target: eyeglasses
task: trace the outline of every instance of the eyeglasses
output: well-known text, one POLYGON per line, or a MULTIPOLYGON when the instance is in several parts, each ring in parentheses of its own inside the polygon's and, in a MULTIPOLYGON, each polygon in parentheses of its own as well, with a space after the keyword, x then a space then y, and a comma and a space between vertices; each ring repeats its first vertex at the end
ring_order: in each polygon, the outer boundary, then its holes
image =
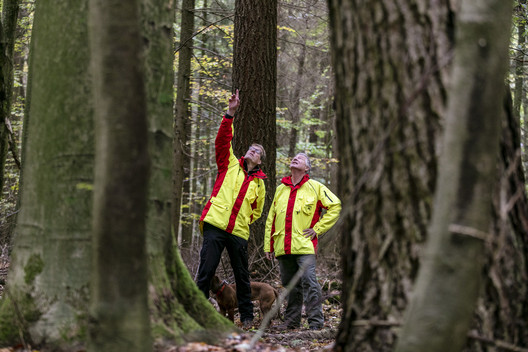
POLYGON ((255 152, 260 155, 262 154, 262 150, 261 152, 260 148, 255 147, 251 147, 247 150, 250 151, 251 151, 255 152))

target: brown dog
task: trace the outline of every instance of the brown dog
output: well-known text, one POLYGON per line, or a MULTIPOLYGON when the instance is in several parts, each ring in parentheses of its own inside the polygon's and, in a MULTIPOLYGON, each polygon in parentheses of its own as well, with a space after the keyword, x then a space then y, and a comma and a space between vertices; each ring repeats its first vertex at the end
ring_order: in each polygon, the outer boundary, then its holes
MULTIPOLYGON (((222 281, 215 275, 211 281, 211 291, 215 294, 217 302, 219 306, 221 314, 228 317, 231 321, 234 321, 234 309, 238 307, 236 295, 236 284, 228 284, 224 281, 222 281)), ((259 301, 259 305, 263 316, 271 310, 273 304, 278 297, 278 291, 267 283, 257 282, 251 282, 251 301, 259 301)))

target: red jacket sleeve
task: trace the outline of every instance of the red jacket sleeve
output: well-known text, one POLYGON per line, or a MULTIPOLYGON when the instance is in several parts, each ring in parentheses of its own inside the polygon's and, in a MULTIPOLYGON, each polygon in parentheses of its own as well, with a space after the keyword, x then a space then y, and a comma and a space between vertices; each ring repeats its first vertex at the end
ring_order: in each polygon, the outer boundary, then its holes
POLYGON ((231 118, 226 118, 225 114, 221 122, 220 127, 215 140, 215 149, 216 161, 219 171, 228 168, 230 156, 232 152, 231 142, 233 137, 233 127, 232 129, 233 119, 231 118))

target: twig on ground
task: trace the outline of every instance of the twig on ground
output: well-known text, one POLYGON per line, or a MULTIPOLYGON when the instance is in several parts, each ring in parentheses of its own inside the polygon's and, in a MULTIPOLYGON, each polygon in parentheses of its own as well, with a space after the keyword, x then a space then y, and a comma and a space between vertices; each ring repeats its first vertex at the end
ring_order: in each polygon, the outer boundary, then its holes
POLYGON ((249 345, 248 350, 253 350, 256 343, 262 336, 264 332, 271 320, 278 312, 284 300, 287 295, 299 281, 306 270, 308 266, 303 263, 291 280, 285 289, 280 294, 275 305, 264 317, 259 328, 253 337, 249 345))

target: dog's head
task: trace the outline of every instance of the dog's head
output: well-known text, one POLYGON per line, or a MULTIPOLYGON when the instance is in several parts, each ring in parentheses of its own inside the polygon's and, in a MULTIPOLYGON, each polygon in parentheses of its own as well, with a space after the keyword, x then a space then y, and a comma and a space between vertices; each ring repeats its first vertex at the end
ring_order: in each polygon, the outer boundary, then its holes
POLYGON ((211 280, 210 286, 210 290, 215 294, 220 291, 224 283, 224 282, 219 279, 215 274, 211 280))

